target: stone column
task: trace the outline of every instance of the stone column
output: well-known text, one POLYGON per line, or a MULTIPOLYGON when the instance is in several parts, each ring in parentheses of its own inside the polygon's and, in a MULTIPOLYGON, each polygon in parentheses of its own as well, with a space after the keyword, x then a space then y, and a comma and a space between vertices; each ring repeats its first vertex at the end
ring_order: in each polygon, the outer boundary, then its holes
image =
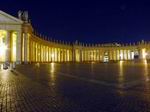
POLYGON ((133 50, 130 50, 130 60, 133 60, 132 55, 133 50))
POLYGON ((98 63, 100 60, 100 52, 101 51, 97 50, 98 54, 97 59, 98 57, 98 63))
POLYGON ((11 59, 10 61, 11 57, 11 52, 10 54, 11 50, 11 46, 10 45, 11 41, 10 43, 11 39, 11 32, 9 31, 7 31, 6 42, 5 44, 7 48, 6 50, 5 57, 5 62, 6 62, 10 63, 11 59))
POLYGON ((29 57, 31 58, 29 59, 31 63, 32 61, 32 43, 31 38, 29 42, 30 46, 29 44, 30 48, 29 46, 30 50, 30 54, 29 52, 30 56, 29 57))
POLYGON ((119 54, 120 56, 119 51, 119 50, 118 48, 116 55, 117 53, 116 58, 117 56, 117 61, 119 61, 119 56, 120 58, 119 54))
POLYGON ((127 50, 125 48, 124 53, 124 59, 127 60, 127 50))
POLYGON ((44 44, 44 52, 43 50, 44 56, 44 64, 46 61, 46 46, 44 44))
POLYGON ((73 47, 72 52, 72 61, 75 62, 75 49, 73 47))
POLYGON ((33 40, 31 46, 32 46, 31 50, 32 58, 32 62, 34 62, 34 51, 33 40))
POLYGON ((49 53, 49 45, 48 48, 48 62, 50 62, 49 53))
POLYGON ((36 41, 36 45, 35 43, 36 46, 35 47, 36 55, 35 53, 36 58, 36 62, 38 62, 38 45, 36 41))
POLYGON ((61 62, 61 49, 59 47, 59 62, 61 62))
POLYGON ((49 57, 51 63, 52 61, 51 55, 52 53, 52 48, 50 46, 50 48, 49 51, 50 49, 49 54, 50 52, 49 57))
POLYGON ((88 54, 88 61, 91 61, 91 51, 89 49, 88 54))
POLYGON ((22 52, 21 53, 22 49, 21 51, 22 47, 21 41, 22 39, 22 32, 20 31, 18 31, 17 40, 16 53, 16 64, 21 64, 21 60, 22 52))
POLYGON ((49 46, 47 46, 47 62, 49 62, 49 46))
POLYGON ((70 49, 69 52, 70 56, 69 54, 70 58, 69 57, 71 63, 72 59, 72 51, 70 49))
POLYGON ((62 62, 62 49, 60 49, 60 62, 62 62))
POLYGON ((79 49, 79 55, 80 59, 79 57, 79 62, 82 62, 82 51, 83 50, 79 49))
POLYGON ((63 63, 64 61, 64 52, 62 48, 61 50, 61 57, 63 63))
POLYGON ((50 62, 50 47, 48 47, 48 62, 50 62))
POLYGON ((69 60, 69 50, 67 48, 66 53, 66 57, 68 63, 69 60))
POLYGON ((84 60, 87 61, 87 54, 85 53, 87 53, 85 49, 84 54, 84 60))
POLYGON ((90 51, 89 49, 88 54, 89 61, 91 61, 91 49, 90 51))
POLYGON ((130 50, 128 48, 128 60, 130 60, 130 50))
POLYGON ((40 62, 42 62, 42 45, 40 43, 40 62))
POLYGON ((45 46, 45 62, 47 62, 47 46, 45 46))
POLYGON ((38 63, 40 60, 40 44, 38 44, 38 63))
POLYGON ((126 60, 128 60, 128 48, 126 51, 126 60))
POLYGON ((64 52, 65 54, 65 62, 67 62, 67 52, 66 48, 64 52))
POLYGON ((24 62, 27 63, 28 63, 28 34, 26 32, 24 35, 24 62))
POLYGON ((48 62, 48 46, 46 46, 46 62, 48 62))
POLYGON ((35 63, 37 60, 37 56, 36 45, 36 41, 34 45, 35 45, 35 63))
POLYGON ((43 62, 45 62, 45 46, 43 46, 43 62))
POLYGON ((113 61, 116 61, 116 50, 113 50, 113 61))
POLYGON ((99 50, 99 61, 101 61, 101 50, 99 50))
POLYGON ((85 50, 83 50, 83 60, 85 63, 85 50))
POLYGON ((37 43, 35 43, 35 62, 37 62, 37 43))
POLYGON ((57 47, 57 62, 59 62, 59 49, 57 47))
POLYGON ((143 59, 143 56, 142 49, 140 49, 140 59, 143 59))
POLYGON ((38 60, 38 52, 37 47, 38 49, 37 41, 36 44, 36 63, 38 60))
POLYGON ((125 56, 124 52, 124 48, 122 51, 122 60, 124 60, 124 54, 125 56))

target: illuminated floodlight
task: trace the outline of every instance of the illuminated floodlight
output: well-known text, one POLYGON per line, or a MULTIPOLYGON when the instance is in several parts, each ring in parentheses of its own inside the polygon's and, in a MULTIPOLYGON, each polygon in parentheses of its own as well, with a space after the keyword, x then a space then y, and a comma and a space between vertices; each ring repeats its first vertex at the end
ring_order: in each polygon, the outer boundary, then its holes
POLYGON ((146 48, 142 49, 142 53, 143 59, 146 59, 147 53, 146 54, 146 49, 144 49, 146 48))
POLYGON ((54 54, 52 54, 51 57, 54 58, 54 54))
POLYGON ((7 49, 7 46, 6 45, 2 43, 0 46, 0 56, 4 56, 7 49))
POLYGON ((120 54, 120 59, 123 60, 123 53, 120 54))

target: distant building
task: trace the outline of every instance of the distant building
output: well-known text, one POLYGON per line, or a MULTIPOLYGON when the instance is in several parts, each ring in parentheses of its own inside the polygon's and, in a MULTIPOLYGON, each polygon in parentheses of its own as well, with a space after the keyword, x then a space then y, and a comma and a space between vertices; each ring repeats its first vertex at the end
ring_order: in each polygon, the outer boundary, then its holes
POLYGON ((87 44, 83 44, 77 41, 74 43, 70 44, 63 41, 58 41, 50 39, 39 34, 35 32, 28 18, 28 13, 26 10, 25 12, 19 11, 18 14, 18 18, 12 16, 2 11, 0 11, 0 62, 15 62, 19 64, 23 63, 42 62, 89 62, 93 61, 100 62, 114 61, 127 60, 141 59, 143 60, 150 59, 150 43, 142 41, 136 44, 135 43, 131 44, 122 45, 117 43, 101 44, 94 45, 94 44, 89 45, 87 44))

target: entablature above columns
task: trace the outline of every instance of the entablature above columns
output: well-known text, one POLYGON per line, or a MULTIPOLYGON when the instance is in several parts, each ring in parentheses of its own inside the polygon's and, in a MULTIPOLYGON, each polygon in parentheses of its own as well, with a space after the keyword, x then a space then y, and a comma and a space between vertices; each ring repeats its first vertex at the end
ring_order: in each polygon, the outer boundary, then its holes
POLYGON ((22 30, 22 26, 20 25, 1 25, 0 23, 0 30, 6 30, 17 31, 21 31, 22 30))

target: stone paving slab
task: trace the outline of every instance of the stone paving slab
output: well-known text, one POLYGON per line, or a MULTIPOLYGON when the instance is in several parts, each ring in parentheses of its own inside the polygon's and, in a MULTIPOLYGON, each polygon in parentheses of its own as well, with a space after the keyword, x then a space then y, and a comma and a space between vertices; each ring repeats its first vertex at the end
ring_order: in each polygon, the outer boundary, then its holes
MULTIPOLYGON (((54 88, 47 88, 47 87, 27 78, 20 74, 18 75, 16 75, 9 70, 7 70, 0 73, 0 91, 0 112, 63 112, 61 111, 67 112, 65 111, 73 112, 77 110, 78 109, 82 109, 82 105, 81 108, 76 108, 80 106, 75 104, 74 103, 66 99, 62 98, 62 96, 56 94, 59 94, 54 92, 56 91, 52 89, 54 88)), ((86 111, 85 107, 84 109, 83 107, 83 111, 86 111)))
MULTIPOLYGON (((149 82, 142 83, 142 84, 125 89, 113 88, 109 86, 105 86, 103 85, 97 84, 82 80, 78 80, 77 78, 73 78, 65 76, 53 71, 47 72, 52 70, 47 68, 48 65, 42 65, 38 71, 34 65, 22 65, 17 67, 17 72, 12 72, 9 70, 0 71, 0 112, 150 112, 150 86, 149 82)), ((57 65, 60 66, 62 65, 57 65)))

